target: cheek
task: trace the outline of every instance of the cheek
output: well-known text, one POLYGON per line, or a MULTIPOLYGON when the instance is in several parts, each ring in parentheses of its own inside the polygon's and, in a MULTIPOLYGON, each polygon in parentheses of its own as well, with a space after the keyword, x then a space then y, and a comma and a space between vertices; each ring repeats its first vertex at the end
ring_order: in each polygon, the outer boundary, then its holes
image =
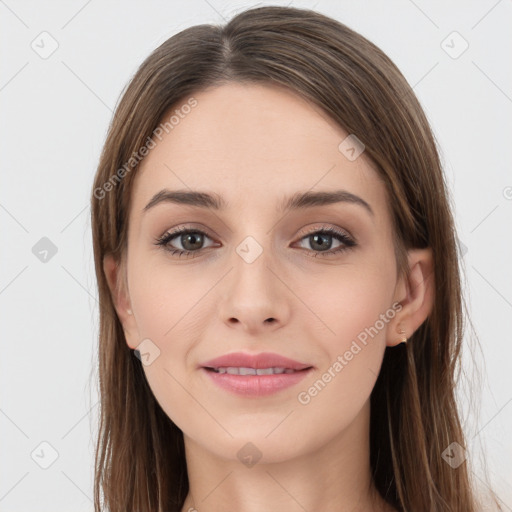
POLYGON ((134 273, 130 286, 130 295, 134 308, 137 312, 137 326, 141 337, 154 338, 163 349, 168 344, 166 340, 171 340, 189 322, 191 317, 195 318, 195 310, 206 297, 207 292, 214 284, 214 279, 203 274, 200 278, 190 267, 178 266, 172 267, 159 264, 145 267, 143 262, 134 273))
MULTIPOLYGON (((303 287, 302 296, 307 297, 306 304, 316 315, 315 324, 323 325, 325 333, 324 338, 331 353, 339 351, 361 334, 360 338, 364 338, 364 333, 369 329, 390 309, 393 295, 393 272, 383 273, 383 268, 374 270, 370 265, 358 267, 354 266, 343 267, 309 283, 309 288, 303 287), (309 292, 305 295, 308 288, 309 292)), ((378 322, 377 328, 382 339, 385 334, 387 323, 378 322)))
MULTIPOLYGON (((324 406, 329 410, 328 404, 339 403, 347 407, 353 406, 355 412, 369 396, 377 378, 386 345, 386 335, 389 323, 395 317, 396 309, 392 307, 393 275, 391 270, 387 275, 377 268, 369 265, 363 269, 343 268, 336 272, 336 278, 324 283, 316 283, 308 297, 308 305, 317 315, 313 322, 308 323, 306 338, 315 341, 317 353, 322 354, 322 364, 314 378, 304 385, 302 390, 306 392, 303 403, 313 398, 319 406, 318 414, 324 406), (310 394, 307 390, 309 386, 314 386, 310 394), (319 329, 315 326, 321 326, 321 335, 319 329)), ((331 409, 333 414, 345 417, 345 413, 331 409)))
POLYGON ((192 402, 188 390, 192 389, 195 361, 192 356, 195 348, 203 340, 205 327, 211 320, 216 310, 215 295, 212 291, 219 278, 215 273, 202 273, 199 278, 199 269, 194 270, 193 266, 156 264, 149 265, 132 258, 133 268, 130 280, 130 295, 136 318, 139 340, 151 340, 148 345, 155 355, 151 357, 151 363, 143 366, 149 384, 156 399, 167 414, 180 428, 194 422, 194 416, 190 414, 192 402))

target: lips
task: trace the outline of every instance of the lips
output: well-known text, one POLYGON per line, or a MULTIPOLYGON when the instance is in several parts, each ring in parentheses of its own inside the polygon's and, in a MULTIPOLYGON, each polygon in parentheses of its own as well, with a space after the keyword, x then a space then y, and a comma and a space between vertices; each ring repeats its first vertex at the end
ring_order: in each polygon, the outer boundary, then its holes
POLYGON ((264 352, 260 354, 248 354, 241 352, 230 353, 205 362, 199 365, 198 369, 212 382, 223 389, 240 396, 258 398, 274 394, 296 385, 313 371, 313 366, 309 364, 300 362, 271 352, 264 352))
POLYGON ((274 394, 296 385, 314 371, 312 365, 299 362, 274 353, 262 353, 253 355, 244 353, 231 353, 202 363, 198 369, 212 382, 221 388, 239 396, 258 398, 274 394))
MULTIPOLYGON (((220 368, 222 373, 226 373, 246 375, 255 375, 249 370, 265 370, 274 369, 273 373, 289 373, 304 370, 312 367, 312 365, 299 362, 275 353, 270 353, 250 354, 238 352, 224 355, 202 363, 200 367, 211 369, 218 372, 220 368), (237 369, 242 371, 236 371, 237 369)), ((260 371, 256 374, 262 374, 260 371)))

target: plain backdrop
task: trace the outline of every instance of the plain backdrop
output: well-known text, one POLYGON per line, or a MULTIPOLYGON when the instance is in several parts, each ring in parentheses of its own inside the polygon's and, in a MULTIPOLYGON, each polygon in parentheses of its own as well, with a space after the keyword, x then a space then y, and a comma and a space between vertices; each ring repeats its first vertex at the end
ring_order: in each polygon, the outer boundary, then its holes
MULTIPOLYGON (((51 2, 0 0, 0 103, 1 113, 0 258, 1 355, 0 360, 0 511, 92 511, 93 458, 98 406, 96 363, 98 312, 91 240, 89 198, 94 175, 107 128, 122 89, 145 57, 168 37, 194 24, 223 23, 241 10, 268 2, 223 2, 216 0, 121 2, 90 0, 51 2)), ((489 475, 505 510, 512 510, 512 340, 510 334, 512 326, 512 175, 511 171, 512 111, 512 3, 508 0, 450 2, 413 0, 377 1, 293 1, 292 6, 312 8, 338 19, 376 43, 399 66, 421 102, 437 137, 453 200, 465 275, 465 288, 472 321, 482 350, 464 352, 465 369, 481 394, 460 388, 460 401, 465 410, 469 452, 480 450, 487 456, 489 475), (473 359, 482 377, 475 381, 473 359), (481 404, 478 417, 470 399, 481 404)))

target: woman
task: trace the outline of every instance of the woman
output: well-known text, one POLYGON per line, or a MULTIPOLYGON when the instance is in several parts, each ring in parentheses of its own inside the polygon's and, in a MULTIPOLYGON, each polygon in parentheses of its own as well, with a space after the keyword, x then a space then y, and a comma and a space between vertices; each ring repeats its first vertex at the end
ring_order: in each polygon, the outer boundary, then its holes
POLYGON ((463 330, 456 236, 436 144, 425 116, 407 81, 380 49, 342 24, 314 11, 282 7, 262 7, 244 11, 222 27, 199 25, 171 37, 149 56, 132 79, 115 112, 92 189, 92 223, 96 269, 100 299, 100 366, 101 420, 96 459, 95 508, 101 511, 100 492, 109 511, 315 510, 364 511, 478 511, 474 494, 454 390, 463 330))

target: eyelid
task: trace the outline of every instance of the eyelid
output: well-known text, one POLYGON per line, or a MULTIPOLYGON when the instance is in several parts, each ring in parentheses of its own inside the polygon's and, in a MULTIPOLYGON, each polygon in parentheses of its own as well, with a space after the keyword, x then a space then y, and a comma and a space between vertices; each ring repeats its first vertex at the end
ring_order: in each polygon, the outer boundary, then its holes
POLYGON ((352 235, 347 229, 332 225, 324 223, 317 223, 312 227, 307 229, 307 231, 301 235, 301 238, 310 234, 315 233, 319 231, 329 231, 341 233, 352 239, 355 243, 356 239, 352 235))
POLYGON ((166 236, 167 234, 171 234, 174 236, 181 234, 183 232, 196 231, 204 234, 212 239, 220 238, 216 233, 202 224, 196 223, 183 223, 185 224, 180 224, 175 227, 165 230, 161 236, 166 236))

